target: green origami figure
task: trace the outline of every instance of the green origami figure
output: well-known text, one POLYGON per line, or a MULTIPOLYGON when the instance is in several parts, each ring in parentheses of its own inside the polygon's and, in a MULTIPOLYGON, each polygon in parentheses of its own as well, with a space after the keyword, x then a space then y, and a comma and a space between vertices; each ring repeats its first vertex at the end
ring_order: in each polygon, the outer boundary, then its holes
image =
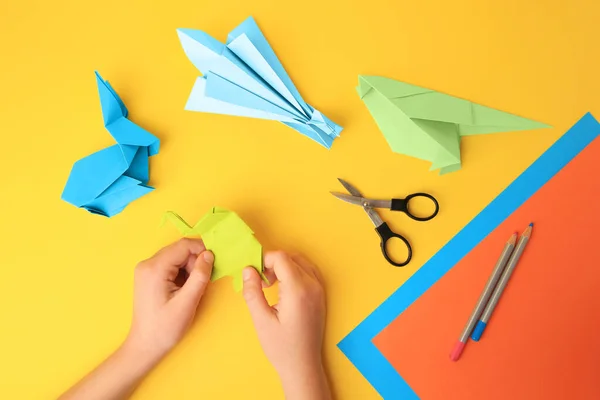
POLYGON ((170 211, 164 214, 163 223, 167 219, 171 221, 184 236, 201 236, 207 250, 213 251, 215 258, 211 279, 211 282, 226 276, 232 276, 235 291, 239 292, 243 287, 242 270, 248 266, 252 266, 259 272, 262 278, 266 280, 263 274, 263 262, 262 247, 255 237, 253 232, 237 214, 224 208, 214 207, 211 211, 203 217, 192 227, 188 224, 176 213, 170 211))
POLYGON ((522 130, 529 130, 549 127, 548 125, 470 102, 466 100, 417 86, 382 77, 372 76, 360 76, 357 91, 369 110, 393 151, 432 162, 430 170, 440 169, 440 174, 457 171, 461 168, 460 149, 460 137, 470 135, 522 130))

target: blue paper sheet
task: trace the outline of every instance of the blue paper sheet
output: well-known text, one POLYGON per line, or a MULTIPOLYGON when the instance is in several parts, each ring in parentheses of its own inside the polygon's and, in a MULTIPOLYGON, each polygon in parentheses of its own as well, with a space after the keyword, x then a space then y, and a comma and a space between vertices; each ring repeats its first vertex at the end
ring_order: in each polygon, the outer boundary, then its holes
POLYGON ((115 140, 117 144, 94 153, 78 161, 74 164, 62 195, 62 199, 78 207, 83 208, 92 213, 110 217, 119 213, 132 201, 155 189, 147 185, 149 178, 149 157, 159 153, 159 139, 127 119, 128 110, 113 88, 96 72, 96 77, 101 105, 104 124, 106 128, 115 140))
POLYGON ((304 101, 253 18, 249 17, 229 34, 225 45, 204 32, 192 29, 178 29, 178 34, 185 53, 190 60, 203 75, 197 79, 186 105, 186 110, 241 116, 280 121, 327 148, 331 147, 334 140, 343 129, 304 101))

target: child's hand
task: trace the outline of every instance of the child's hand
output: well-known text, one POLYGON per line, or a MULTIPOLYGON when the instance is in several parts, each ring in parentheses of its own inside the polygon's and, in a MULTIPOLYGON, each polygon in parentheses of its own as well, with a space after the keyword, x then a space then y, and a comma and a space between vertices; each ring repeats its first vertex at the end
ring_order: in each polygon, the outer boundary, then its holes
POLYGON ((270 307, 262 291, 262 281, 254 268, 247 268, 243 271, 244 285, 244 296, 250 312, 262 347, 266 355, 277 371, 281 379, 287 400, 302 399, 320 400, 331 398, 322 364, 321 354, 326 312, 325 298, 320 276, 315 267, 303 258, 289 255, 284 252, 270 252, 265 255, 265 274, 272 283, 275 279, 279 281, 279 304, 270 307))
POLYGON ((184 336, 192 321, 201 298, 210 279, 214 257, 210 251, 206 251, 201 239, 183 239, 164 248, 151 258, 139 263, 135 271, 134 294, 134 307, 132 327, 125 343, 106 360, 74 386, 61 396, 60 400, 88 400, 127 399, 139 383, 165 354, 184 336))
POLYGON ((153 354, 160 358, 179 342, 187 331, 193 319, 200 300, 210 279, 214 258, 213 254, 206 250, 201 240, 184 238, 162 249, 153 257, 138 264, 135 271, 133 323, 126 344, 147 353, 153 354))

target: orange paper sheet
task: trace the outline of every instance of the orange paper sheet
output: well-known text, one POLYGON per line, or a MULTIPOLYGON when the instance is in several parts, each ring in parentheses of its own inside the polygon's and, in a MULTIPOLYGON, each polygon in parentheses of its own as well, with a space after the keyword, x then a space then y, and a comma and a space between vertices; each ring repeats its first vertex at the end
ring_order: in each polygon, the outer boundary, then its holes
POLYGON ((598 173, 600 162, 600 137, 590 145, 507 219, 431 288, 374 339, 375 344, 422 400, 478 399, 495 400, 531 400, 600 399, 600 206, 600 177, 598 173), (449 361, 449 353, 459 336, 509 236, 515 231, 522 232, 532 220, 535 224, 532 237, 479 343, 469 340, 459 362, 449 361))

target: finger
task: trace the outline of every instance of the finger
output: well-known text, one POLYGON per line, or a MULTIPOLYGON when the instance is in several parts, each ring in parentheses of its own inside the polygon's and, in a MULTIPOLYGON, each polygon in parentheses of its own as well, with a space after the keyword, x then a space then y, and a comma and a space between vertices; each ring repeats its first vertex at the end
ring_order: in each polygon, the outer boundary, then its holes
POLYGON ((268 282, 262 281, 262 287, 265 288, 272 286, 277 280, 277 278, 275 274, 273 269, 265 268, 264 267, 263 274, 268 282))
POLYGON ((212 252, 208 251, 203 251, 196 259, 194 267, 190 273, 188 279, 177 293, 172 302, 179 307, 196 309, 201 298, 210 280, 214 261, 214 256, 212 252))
POLYGON ((293 261, 297 263, 301 267, 310 275, 314 277, 322 285, 323 281, 321 273, 316 266, 309 261, 303 256, 299 254, 296 254, 291 257, 293 261))
POLYGON ((248 307, 252 319, 255 326, 258 327, 270 321, 274 318, 275 314, 273 310, 269 305, 264 295, 259 274, 253 267, 248 267, 243 270, 243 296, 248 307))
POLYGON ((196 260, 198 256, 199 255, 194 254, 190 254, 187 260, 180 268, 185 270, 186 271, 188 275, 192 272, 195 266, 196 260))
POLYGON ((172 266, 183 267, 188 260, 190 255, 197 255, 203 252, 206 249, 201 239, 183 238, 165 247, 158 252, 156 254, 153 258, 157 265, 165 267, 172 266))
POLYGON ((282 251, 277 251, 273 252, 266 252, 264 259, 264 265, 267 270, 272 270, 277 280, 282 281, 280 282, 292 281, 298 278, 300 273, 299 268, 291 259, 287 253, 282 251))

